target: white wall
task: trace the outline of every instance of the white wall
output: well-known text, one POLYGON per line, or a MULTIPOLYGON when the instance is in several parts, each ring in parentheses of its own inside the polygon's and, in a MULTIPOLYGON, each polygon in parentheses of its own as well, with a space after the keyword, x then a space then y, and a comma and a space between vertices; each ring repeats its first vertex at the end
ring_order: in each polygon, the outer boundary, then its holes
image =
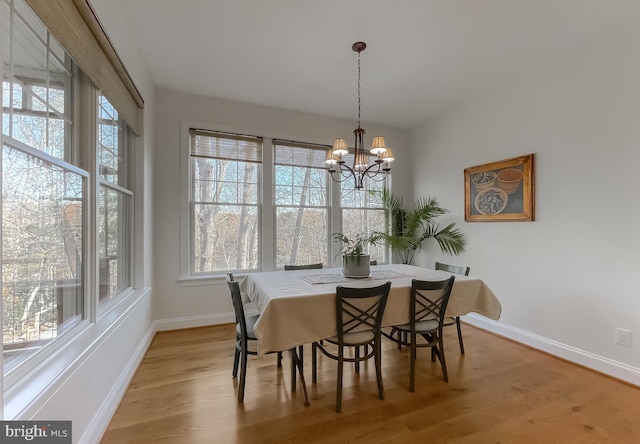
POLYGON ((151 318, 152 244, 151 196, 154 126, 154 87, 144 66, 140 52, 131 45, 131 28, 122 14, 123 8, 111 0, 91 0, 110 38, 146 102, 143 125, 143 136, 135 142, 135 245, 136 254, 134 283, 135 291, 115 304, 94 323, 88 325, 42 366, 29 375, 6 389, 4 400, 4 419, 72 420, 74 443, 93 443, 98 442, 148 347, 155 332, 151 318))
MULTIPOLYGON (((227 285, 223 279, 205 281, 199 285, 178 281, 180 273, 179 241, 180 229, 180 201, 181 179, 180 174, 181 122, 194 122, 204 128, 241 132, 253 135, 281 138, 312 143, 332 144, 334 138, 341 136, 348 139, 357 125, 355 121, 341 120, 261 106, 159 90, 157 94, 156 121, 157 154, 155 160, 154 174, 158 179, 154 191, 154 271, 154 315, 158 322, 158 329, 171 329, 230 322, 234 319, 227 285)), ((394 186, 401 190, 410 187, 406 171, 410 169, 407 153, 410 141, 408 132, 400 130, 369 125, 365 121, 363 125, 368 135, 383 134, 387 143, 393 147, 398 161, 393 163, 394 186)))
POLYGON ((637 175, 640 153, 640 26, 634 25, 604 36, 531 71, 520 78, 427 124, 413 133, 413 171, 415 195, 435 194, 468 237, 467 253, 457 258, 443 256, 435 245, 420 255, 417 264, 432 265, 435 260, 470 265, 472 275, 483 278, 502 302, 503 312, 498 324, 477 317, 471 321, 497 332, 640 385, 640 304, 639 265, 640 237, 637 232, 640 221, 637 175), (530 153, 535 153, 535 178, 536 222, 464 222, 464 168, 530 153), (613 330, 617 327, 633 330, 633 347, 627 348, 615 344, 613 330))

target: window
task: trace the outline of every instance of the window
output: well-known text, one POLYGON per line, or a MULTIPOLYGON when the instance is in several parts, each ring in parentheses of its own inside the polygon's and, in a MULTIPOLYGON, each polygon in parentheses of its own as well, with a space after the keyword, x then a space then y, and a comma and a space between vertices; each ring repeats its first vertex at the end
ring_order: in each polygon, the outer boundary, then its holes
POLYGON ((326 147, 289 143, 290 142, 274 141, 275 163, 274 171, 275 193, 276 256, 275 267, 280 268, 287 264, 328 263, 329 195, 328 176, 325 166, 326 147))
MULTIPOLYGON (((282 269, 287 264, 323 263, 327 266, 339 266, 338 246, 331 233, 340 232, 350 235, 359 232, 384 231, 386 224, 385 212, 382 207, 381 192, 387 181, 365 180, 365 189, 356 191, 351 180, 342 184, 331 181, 325 161, 327 146, 267 137, 240 135, 190 127, 184 123, 183 155, 186 161, 183 173, 189 180, 184 182, 184 226, 190 227, 181 234, 181 256, 186 267, 181 271, 184 279, 210 277, 228 272, 282 269), (270 146, 272 150, 264 150, 262 146, 270 146)), ((384 244, 370 248, 371 257, 381 263, 388 262, 388 250, 384 244)))
POLYGON ((98 145, 97 150, 99 178, 98 215, 99 302, 102 303, 131 286, 131 238, 133 194, 129 186, 128 127, 108 100, 102 95, 98 95, 98 145))
POLYGON ((259 244, 260 199, 259 190, 262 156, 262 138, 192 130, 190 130, 190 157, 191 179, 190 202, 190 224, 193 242, 190 259, 191 267, 191 274, 198 274, 234 270, 257 270, 259 266, 260 249, 259 244))
POLYGON ((86 236, 84 226, 87 204, 88 174, 74 165, 72 128, 74 119, 72 103, 75 79, 73 62, 24 4, 16 3, 12 12, 11 26, 5 32, 4 60, 13 61, 4 70, 2 97, 3 107, 2 178, 2 290, 4 363, 6 372, 85 317, 84 280, 86 236))
POLYGON ((27 361, 45 347, 58 343, 63 334, 93 316, 87 308, 98 306, 91 300, 109 300, 131 288, 132 262, 133 191, 130 180, 130 130, 116 110, 89 80, 26 4, 21 1, 1 0, 3 31, 2 138, 2 322, 5 373, 27 361), (95 103, 97 122, 87 117, 95 114, 88 104, 95 103), (94 227, 88 226, 92 214, 99 215, 94 227), (96 135, 96 143, 84 143, 92 133, 96 135), (94 245, 89 234, 95 230, 98 235, 94 245), (88 161, 95 158, 95 166, 88 161))
MULTIPOLYGON (((360 233, 366 234, 375 231, 386 232, 386 217, 381 198, 385 182, 377 178, 365 178, 363 182, 364 188, 356 191, 353 178, 342 183, 341 192, 342 225, 344 234, 351 238, 360 233)), ((383 245, 370 246, 371 259, 380 262, 387 262, 387 248, 383 245)), ((349 154, 343 158, 350 165, 353 161, 353 155, 349 154)))

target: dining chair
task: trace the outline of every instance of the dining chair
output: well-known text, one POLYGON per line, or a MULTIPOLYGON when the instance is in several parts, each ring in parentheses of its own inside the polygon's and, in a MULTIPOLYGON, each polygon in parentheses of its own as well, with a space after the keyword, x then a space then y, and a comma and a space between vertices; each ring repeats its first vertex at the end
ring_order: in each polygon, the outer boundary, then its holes
POLYGON ((352 288, 340 286, 336 286, 336 319, 337 335, 324 339, 328 343, 338 347, 336 355, 329 351, 326 346, 314 341, 312 345, 312 382, 317 383, 317 351, 320 350, 324 355, 338 362, 337 378, 336 411, 341 413, 342 399, 343 372, 344 362, 354 362, 358 373, 359 363, 374 357, 379 398, 384 400, 384 391, 381 370, 381 324, 389 293, 391 281, 379 286, 364 288, 352 288), (345 347, 354 347, 353 357, 345 357, 345 347), (362 357, 359 352, 361 346, 364 350, 362 357))
MULTIPOLYGON (((236 341, 233 370, 233 378, 237 377, 239 364, 240 364, 240 375, 238 385, 238 401, 243 403, 246 375, 247 363, 248 355, 257 355, 257 352, 248 348, 249 341, 257 341, 253 328, 260 315, 246 317, 245 315, 243 302, 238 281, 235 281, 232 273, 228 273, 226 280, 230 290, 233 305, 236 319, 236 341)), ((278 352, 278 367, 281 367, 282 352, 278 352)))
MULTIPOLYGON (((468 276, 470 271, 470 267, 451 265, 439 262, 435 262, 435 269, 438 270, 446 271, 450 273, 458 274, 468 276)), ((458 336, 460 350, 461 354, 465 354, 462 334, 461 329, 460 316, 456 316, 454 317, 447 317, 443 325, 446 326, 456 325, 458 336)))
POLYGON ((415 370, 416 352, 418 347, 429 347, 432 351, 431 356, 432 362, 437 357, 440 362, 443 374, 443 381, 448 382, 442 332, 446 310, 455 277, 451 276, 448 280, 440 281, 426 281, 413 279, 410 298, 410 304, 409 323, 402 325, 393 326, 390 335, 385 335, 390 339, 410 347, 410 377, 409 390, 414 393, 415 385, 415 370), (418 343, 417 338, 419 334, 426 342, 418 343), (397 339, 392 335, 398 331, 397 339))
POLYGON ((294 265, 284 265, 284 270, 287 271, 297 270, 314 269, 322 269, 324 264, 320 263, 312 263, 314 264, 294 265))

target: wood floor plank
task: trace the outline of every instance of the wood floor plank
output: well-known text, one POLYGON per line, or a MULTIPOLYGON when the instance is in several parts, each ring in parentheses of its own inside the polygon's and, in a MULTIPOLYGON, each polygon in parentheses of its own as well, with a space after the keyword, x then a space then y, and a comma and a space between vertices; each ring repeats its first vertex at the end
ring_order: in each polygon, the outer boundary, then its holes
POLYGON ((459 354, 455 329, 448 329, 445 338, 449 383, 444 382, 439 364, 431 362, 428 350, 418 351, 416 393, 408 392, 409 366, 408 348, 397 350, 394 343, 384 342, 382 362, 386 400, 378 400, 374 363, 365 363, 357 375, 352 366, 345 366, 342 414, 335 413, 336 363, 319 355, 318 384, 311 384, 310 347, 305 350, 305 369, 312 406, 304 408, 302 389, 291 393, 288 355, 281 369, 277 368, 275 354, 249 360, 244 404, 236 400, 237 380, 231 376, 235 333, 233 324, 157 334, 103 438, 102 443, 291 443, 512 443, 640 443, 640 389, 467 325, 463 327, 466 355, 459 354))

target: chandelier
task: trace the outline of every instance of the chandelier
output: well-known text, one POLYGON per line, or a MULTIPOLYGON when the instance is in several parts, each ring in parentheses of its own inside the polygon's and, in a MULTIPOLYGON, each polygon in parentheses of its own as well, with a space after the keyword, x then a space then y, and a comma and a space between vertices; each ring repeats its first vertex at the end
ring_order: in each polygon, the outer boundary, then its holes
POLYGON ((350 152, 345 139, 341 138, 336 139, 332 148, 327 151, 326 162, 329 166, 328 171, 334 181, 341 182, 353 178, 355 185, 355 189, 362 189, 365 178, 379 181, 384 180, 391 169, 390 164, 394 159, 391 149, 386 146, 382 136, 375 136, 369 152, 376 157, 369 165, 368 156, 364 147, 363 137, 366 131, 360 127, 361 112, 360 57, 361 52, 365 50, 366 46, 365 42, 357 42, 352 45, 352 50, 358 53, 358 126, 354 131, 355 143, 353 150, 353 164, 348 166, 343 157, 350 152))

